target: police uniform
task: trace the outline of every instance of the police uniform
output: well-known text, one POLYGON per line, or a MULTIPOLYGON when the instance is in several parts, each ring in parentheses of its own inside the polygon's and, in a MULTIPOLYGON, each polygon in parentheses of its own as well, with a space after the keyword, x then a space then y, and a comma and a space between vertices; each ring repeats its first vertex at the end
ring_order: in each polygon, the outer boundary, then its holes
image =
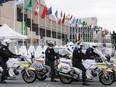
POLYGON ((55 71, 54 66, 55 56, 55 52, 53 48, 50 48, 48 47, 45 52, 45 58, 46 56, 45 63, 45 64, 51 67, 51 81, 55 80, 54 79, 55 71))
POLYGON ((2 78, 1 76, 1 81, 4 81, 5 80, 5 76, 7 76, 7 66, 6 62, 7 62, 9 58, 16 56, 16 55, 11 52, 8 47, 1 44, 0 47, 0 59, 1 57, 0 65, 3 69, 2 78))
POLYGON ((86 57, 86 55, 82 52, 81 48, 74 47, 76 48, 73 50, 73 57, 72 62, 73 66, 82 70, 82 77, 83 85, 86 81, 86 77, 87 79, 86 74, 86 69, 83 65, 82 63, 82 59, 85 59, 86 57))

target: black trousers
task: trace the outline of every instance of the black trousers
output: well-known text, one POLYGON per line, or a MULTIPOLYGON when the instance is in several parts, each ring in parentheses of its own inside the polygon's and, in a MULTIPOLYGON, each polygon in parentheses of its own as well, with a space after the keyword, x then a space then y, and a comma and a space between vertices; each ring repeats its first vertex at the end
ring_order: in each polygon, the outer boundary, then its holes
POLYGON ((2 78, 1 76, 1 81, 5 80, 5 76, 7 76, 7 66, 6 61, 0 61, 0 65, 3 69, 2 78))
POLYGON ((54 61, 46 61, 46 65, 48 65, 51 69, 51 74, 50 72, 51 76, 51 80, 54 80, 55 74, 55 70, 54 61))
POLYGON ((82 63, 80 62, 75 63, 77 64, 73 64, 73 66, 80 69, 81 71, 82 69, 82 81, 85 82, 87 77, 86 74, 86 69, 82 63))

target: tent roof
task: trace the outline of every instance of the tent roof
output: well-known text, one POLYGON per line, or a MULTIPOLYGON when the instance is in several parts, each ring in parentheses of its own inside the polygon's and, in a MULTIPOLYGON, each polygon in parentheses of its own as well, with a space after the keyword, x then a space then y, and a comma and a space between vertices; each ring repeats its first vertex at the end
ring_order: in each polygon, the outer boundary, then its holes
POLYGON ((22 35, 19 33, 10 28, 7 24, 4 24, 4 25, 0 27, 0 39, 6 38, 11 39, 27 39, 27 36, 23 35, 22 35))

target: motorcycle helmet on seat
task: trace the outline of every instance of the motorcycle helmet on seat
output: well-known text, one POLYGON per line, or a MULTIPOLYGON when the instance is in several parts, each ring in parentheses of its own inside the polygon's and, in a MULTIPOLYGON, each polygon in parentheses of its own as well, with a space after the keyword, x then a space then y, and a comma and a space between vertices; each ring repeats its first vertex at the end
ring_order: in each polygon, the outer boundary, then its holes
POLYGON ((11 41, 10 39, 4 39, 2 42, 3 45, 8 46, 11 41))

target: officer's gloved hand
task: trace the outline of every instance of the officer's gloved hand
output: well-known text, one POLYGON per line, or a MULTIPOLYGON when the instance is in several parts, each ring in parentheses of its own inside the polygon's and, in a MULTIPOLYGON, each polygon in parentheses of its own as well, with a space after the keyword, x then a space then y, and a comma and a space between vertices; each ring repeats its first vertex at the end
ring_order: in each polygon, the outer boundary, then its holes
POLYGON ((21 54, 15 56, 20 57, 21 57, 21 54))
POLYGON ((11 57, 16 58, 21 58, 21 55, 14 55, 11 57))

